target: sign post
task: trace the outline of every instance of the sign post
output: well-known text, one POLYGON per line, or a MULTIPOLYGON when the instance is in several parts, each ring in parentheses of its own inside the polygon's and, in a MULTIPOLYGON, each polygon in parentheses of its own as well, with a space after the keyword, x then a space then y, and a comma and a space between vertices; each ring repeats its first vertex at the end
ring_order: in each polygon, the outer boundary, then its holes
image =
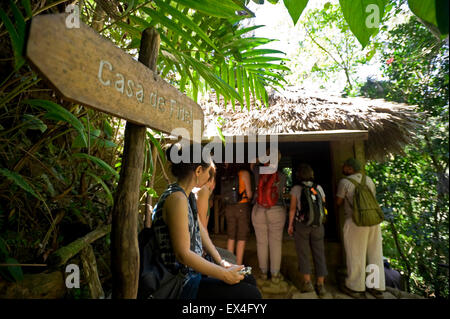
POLYGON ((139 269, 139 253, 137 237, 140 186, 143 170, 146 126, 169 134, 174 128, 185 128, 193 138, 193 120, 200 120, 203 130, 203 112, 199 105, 157 76, 156 65, 160 40, 158 33, 153 29, 147 29, 143 32, 138 62, 81 22, 80 28, 65 28, 65 14, 36 16, 32 21, 27 47, 27 56, 31 63, 55 88, 66 99, 127 120, 122 165, 118 187, 116 191, 112 217, 111 252, 111 266, 113 278, 113 298, 136 298, 138 289, 139 269))
POLYGON ((123 119, 133 123, 149 127, 170 134, 173 128, 185 128, 193 137, 193 120, 201 120, 201 125, 203 129, 203 112, 199 105, 161 78, 144 64, 135 60, 128 54, 100 35, 82 22, 79 28, 66 28, 65 22, 66 14, 37 15, 32 20, 26 52, 28 58, 31 63, 53 86, 66 100, 82 104, 123 119))

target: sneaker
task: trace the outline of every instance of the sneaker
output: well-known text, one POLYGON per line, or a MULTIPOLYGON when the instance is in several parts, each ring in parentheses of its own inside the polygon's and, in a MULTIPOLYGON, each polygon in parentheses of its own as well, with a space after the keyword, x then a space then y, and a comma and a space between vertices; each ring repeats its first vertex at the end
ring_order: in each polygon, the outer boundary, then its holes
POLYGON ((303 282, 303 283, 300 290, 301 293, 306 293, 313 292, 314 290, 314 288, 311 282, 309 281, 305 282, 303 282))
POLYGON ((324 285, 325 284, 316 284, 316 289, 317 295, 321 298, 325 297, 327 293, 327 291, 324 285))
POLYGON ((368 288, 367 291, 368 292, 372 295, 377 299, 384 299, 384 296, 383 291, 377 290, 372 288, 368 288))
POLYGON ((349 289, 345 284, 340 287, 342 291, 343 292, 353 298, 358 299, 365 299, 367 298, 365 294, 365 292, 360 292, 349 289))
POLYGON ((267 274, 261 273, 258 277, 257 275, 256 281, 258 286, 262 286, 266 283, 268 279, 267 274))

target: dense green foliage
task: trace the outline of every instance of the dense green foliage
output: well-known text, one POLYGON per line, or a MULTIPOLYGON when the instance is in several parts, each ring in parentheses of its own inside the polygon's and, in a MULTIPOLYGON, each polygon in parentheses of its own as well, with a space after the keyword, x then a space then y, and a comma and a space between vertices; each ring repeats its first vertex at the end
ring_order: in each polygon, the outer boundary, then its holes
POLYGON ((448 110, 449 96, 449 53, 448 42, 438 40, 414 17, 408 23, 400 25, 390 32, 382 52, 383 60, 383 72, 386 82, 366 84, 363 88, 365 94, 372 97, 381 97, 394 101, 417 105, 419 111, 423 112, 423 129, 416 133, 416 144, 405 146, 405 156, 396 155, 384 163, 371 162, 366 168, 377 184, 378 198, 386 210, 387 222, 383 224, 384 255, 390 257, 393 264, 404 272, 409 279, 408 284, 412 291, 429 296, 448 297, 449 231, 449 193, 448 189, 449 175, 449 114, 448 110))

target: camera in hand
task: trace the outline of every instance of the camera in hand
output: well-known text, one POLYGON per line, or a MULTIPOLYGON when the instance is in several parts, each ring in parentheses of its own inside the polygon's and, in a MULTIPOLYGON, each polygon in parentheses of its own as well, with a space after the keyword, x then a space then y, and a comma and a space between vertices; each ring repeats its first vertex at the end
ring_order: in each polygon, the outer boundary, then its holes
POLYGON ((239 274, 246 275, 250 275, 251 273, 252 268, 248 266, 246 267, 245 267, 239 271, 239 274))

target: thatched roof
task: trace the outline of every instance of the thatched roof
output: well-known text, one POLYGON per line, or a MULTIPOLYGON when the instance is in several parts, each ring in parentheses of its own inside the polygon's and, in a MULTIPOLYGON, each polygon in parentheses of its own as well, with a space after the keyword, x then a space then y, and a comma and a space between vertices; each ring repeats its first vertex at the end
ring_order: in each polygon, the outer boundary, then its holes
POLYGON ((220 108, 214 94, 200 103, 205 115, 205 136, 212 136, 217 135, 217 118, 222 117, 224 121, 222 128, 223 135, 267 135, 285 133, 293 134, 303 132, 337 130, 368 130, 368 139, 365 143, 366 153, 366 159, 384 159, 388 154, 402 153, 404 145, 412 142, 418 127, 422 125, 414 106, 389 102, 381 99, 355 98, 343 98, 329 95, 325 92, 312 92, 290 87, 281 92, 272 91, 269 95, 269 107, 260 108, 252 107, 249 112, 245 107, 241 112, 238 102, 234 112, 230 104, 224 109, 222 98, 220 108))

